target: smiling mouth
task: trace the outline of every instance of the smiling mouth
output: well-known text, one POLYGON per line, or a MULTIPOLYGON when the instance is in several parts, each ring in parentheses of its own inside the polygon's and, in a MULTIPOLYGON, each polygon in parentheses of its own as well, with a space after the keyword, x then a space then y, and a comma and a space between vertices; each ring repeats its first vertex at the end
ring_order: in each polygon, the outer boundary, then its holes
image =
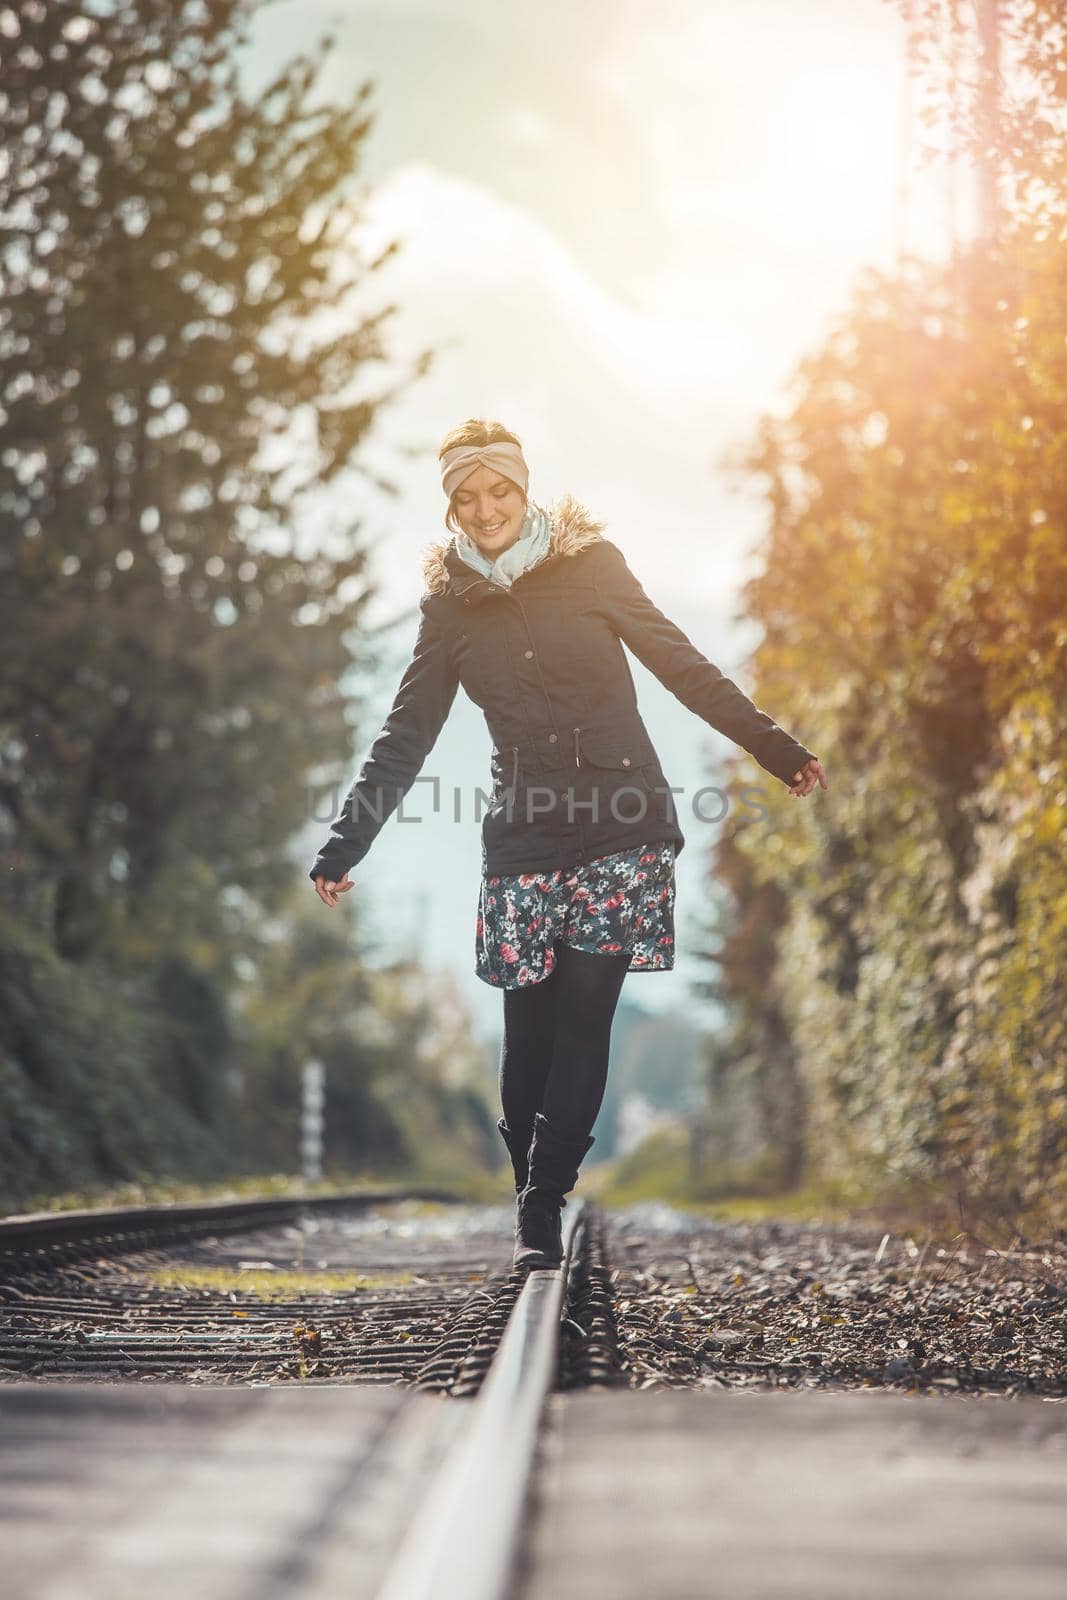
POLYGON ((483 533, 491 533, 499 530, 506 524, 502 521, 487 528, 482 528, 479 530, 483 533))

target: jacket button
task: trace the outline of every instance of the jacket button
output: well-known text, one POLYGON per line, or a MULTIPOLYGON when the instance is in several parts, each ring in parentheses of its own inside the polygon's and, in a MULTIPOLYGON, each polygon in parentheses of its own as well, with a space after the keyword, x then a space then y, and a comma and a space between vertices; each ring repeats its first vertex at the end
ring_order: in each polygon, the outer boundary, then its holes
POLYGON ((524 652, 525 658, 532 658, 534 653, 532 649, 528 649, 524 652))
POLYGON ((622 764, 625 766, 630 766, 631 762, 629 757, 622 757, 622 764))
POLYGON ((558 737, 556 733, 551 733, 548 737, 549 742, 553 743, 557 742, 558 737))

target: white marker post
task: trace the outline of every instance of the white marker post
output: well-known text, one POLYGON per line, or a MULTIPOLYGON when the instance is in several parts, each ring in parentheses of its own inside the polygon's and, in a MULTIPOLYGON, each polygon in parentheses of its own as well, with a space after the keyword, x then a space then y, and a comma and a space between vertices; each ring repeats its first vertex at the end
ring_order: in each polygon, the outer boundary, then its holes
POLYGON ((305 1063, 302 1070, 302 1099, 301 1142, 303 1179, 309 1184, 321 1179, 323 1156, 324 1104, 324 1068, 321 1062, 312 1060, 305 1063))

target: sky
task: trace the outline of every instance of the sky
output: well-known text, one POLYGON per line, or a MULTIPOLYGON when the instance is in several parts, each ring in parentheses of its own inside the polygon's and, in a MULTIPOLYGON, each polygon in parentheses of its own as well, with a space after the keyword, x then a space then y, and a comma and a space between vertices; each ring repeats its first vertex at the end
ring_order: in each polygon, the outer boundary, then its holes
MULTIPOLYGON (((758 636, 738 615, 738 588, 755 563, 767 514, 756 485, 739 483, 723 462, 749 439, 761 414, 786 409, 790 374, 846 308, 851 286, 864 266, 892 267, 900 250, 941 257, 949 236, 944 179, 918 162, 914 93, 904 83, 902 21, 889 0, 671 0, 653 9, 630 0, 544 0, 535 8, 459 0, 275 0, 260 13, 245 69, 250 88, 326 31, 336 39, 319 91, 340 100, 371 79, 373 123, 354 180, 366 203, 354 245, 367 252, 395 238, 401 248, 361 292, 366 309, 394 303, 387 341, 398 371, 429 346, 438 351, 429 373, 380 412, 346 503, 373 544, 374 621, 390 621, 391 661, 368 691, 368 719, 347 759, 350 782, 385 718, 415 638, 423 548, 446 535, 436 456, 440 437, 468 416, 497 417, 521 436, 539 503, 570 491, 602 521, 653 599, 719 667, 746 688, 745 661, 758 636), (374 486, 375 472, 395 483, 393 496, 374 486)), ((406 809, 424 821, 387 824, 354 876, 364 915, 389 951, 420 947, 429 964, 453 968, 484 1037, 499 1029, 500 997, 472 971, 480 853, 477 825, 428 816, 415 791, 406 809)), ((717 829, 682 810, 675 972, 633 975, 625 996, 650 1008, 688 1008, 710 1020, 691 995, 697 932, 710 893, 705 855, 717 829)), ((670 782, 695 791, 732 748, 633 660, 641 707, 670 782)), ((481 714, 462 694, 423 772, 468 792, 488 780, 491 743, 481 714)), ((822 752, 831 786, 794 805, 833 804, 833 786, 849 780, 842 752, 822 752)), ((328 829, 329 796, 296 842, 309 863, 328 829)), ((788 730, 815 749, 807 728, 788 730)), ((751 762, 757 780, 778 784, 751 762)))

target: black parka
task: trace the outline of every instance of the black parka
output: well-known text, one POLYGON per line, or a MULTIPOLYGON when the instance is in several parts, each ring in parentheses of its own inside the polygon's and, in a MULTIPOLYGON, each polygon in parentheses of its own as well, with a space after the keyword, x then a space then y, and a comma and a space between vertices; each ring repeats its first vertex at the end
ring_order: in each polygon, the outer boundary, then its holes
MULTIPOLYGON (((382 825, 415 782, 451 709, 459 685, 483 711, 492 738, 491 789, 456 790, 462 821, 481 819, 483 869, 490 874, 567 869, 599 855, 649 842, 673 840, 679 852, 685 844, 676 802, 640 713, 624 644, 687 708, 749 752, 765 769, 787 785, 812 754, 748 699, 649 599, 618 548, 575 500, 565 495, 553 509, 549 554, 504 590, 465 563, 451 539, 428 546, 422 561, 425 584, 414 651, 388 715, 308 876, 337 880, 366 855, 382 825)), ((428 788, 427 793, 453 817, 457 806, 428 788)))

